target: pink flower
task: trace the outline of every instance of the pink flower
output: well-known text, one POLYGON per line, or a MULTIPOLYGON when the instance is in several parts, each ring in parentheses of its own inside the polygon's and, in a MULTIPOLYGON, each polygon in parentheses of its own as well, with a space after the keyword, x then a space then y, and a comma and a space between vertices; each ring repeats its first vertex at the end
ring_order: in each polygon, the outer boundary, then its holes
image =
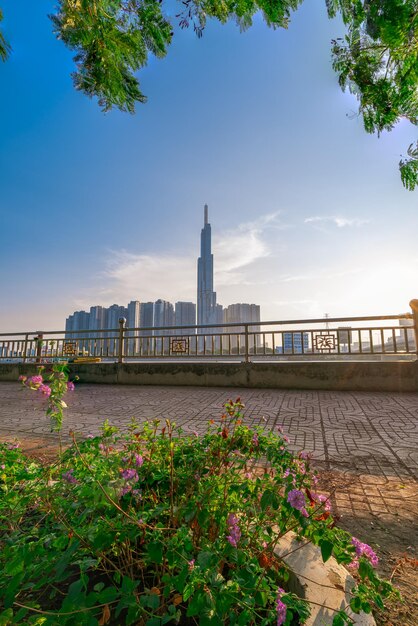
POLYGON ((300 459, 305 460, 310 460, 312 457, 312 453, 305 451, 303 451, 299 453, 299 455, 300 459))
POLYGON ((19 448, 20 447, 20 443, 16 441, 17 442, 11 443, 8 445, 8 449, 10 450, 14 450, 19 448))
POLYGON ((49 397, 51 394, 51 389, 48 385, 44 384, 41 384, 38 389, 38 392, 47 397, 49 397))
POLYGON ((43 379, 42 375, 37 375, 33 376, 28 379, 28 383, 34 384, 35 385, 42 384, 43 380, 43 379))
POLYGON ((188 565, 189 571, 192 571, 194 569, 195 561, 194 559, 188 561, 188 565))
POLYGON ((136 466, 139 467, 140 467, 143 465, 144 461, 143 457, 141 455, 137 454, 136 453, 134 459, 136 460, 134 461, 136 466))
POLYGON ((67 391, 73 392, 75 388, 75 386, 73 382, 69 381, 68 383, 67 381, 67 391))
POLYGON ((21 382, 25 382, 27 379, 27 377, 23 375, 20 375, 18 379, 21 382))
POLYGON ((238 519, 235 514, 229 514, 227 519, 227 523, 229 534, 227 537, 227 541, 234 547, 236 548, 239 541, 241 537, 241 532, 238 523, 238 519))

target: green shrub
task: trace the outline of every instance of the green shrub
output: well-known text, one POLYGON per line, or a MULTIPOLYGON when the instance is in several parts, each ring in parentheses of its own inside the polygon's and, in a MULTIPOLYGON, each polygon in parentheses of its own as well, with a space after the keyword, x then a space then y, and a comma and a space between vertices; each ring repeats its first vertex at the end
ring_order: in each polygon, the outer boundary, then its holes
MULTIPOLYGON (((315 479, 309 470, 309 459, 292 456, 280 428, 273 433, 242 424, 242 403, 229 401, 219 422, 209 424, 205 435, 187 434, 170 422, 132 423, 124 436, 105 422, 101 436, 78 442, 73 434, 73 445, 48 467, 31 461, 13 444, 0 444, 0 625, 15 624, 90 626, 130 624, 160 626, 166 623, 234 626, 302 623, 309 613, 309 605, 286 590, 289 573, 285 564, 275 555, 274 548, 290 529, 320 547, 324 561, 333 554, 340 563, 358 565, 361 582, 353 593, 350 611, 370 610, 374 605, 381 606, 393 588, 376 576, 372 565, 377 558, 371 550, 334 525, 327 498, 314 493, 315 479)), ((352 622, 343 610, 334 619, 335 625, 352 622)))

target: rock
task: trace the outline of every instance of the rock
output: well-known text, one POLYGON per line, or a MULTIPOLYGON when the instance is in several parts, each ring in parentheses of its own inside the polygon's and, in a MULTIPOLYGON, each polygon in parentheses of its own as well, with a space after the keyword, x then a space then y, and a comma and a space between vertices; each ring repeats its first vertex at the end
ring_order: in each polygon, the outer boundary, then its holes
MULTIPOLYGON (((320 548, 308 542, 299 541, 294 533, 289 532, 281 540, 275 551, 278 556, 287 564, 290 570, 289 590, 295 593, 300 597, 310 601, 311 614, 304 626, 331 626, 336 611, 348 607, 350 599, 350 590, 355 586, 355 581, 345 568, 332 557, 325 563, 322 560, 320 548)), ((355 614, 348 608, 347 612, 356 626, 376 626, 373 616, 365 613, 355 614)))

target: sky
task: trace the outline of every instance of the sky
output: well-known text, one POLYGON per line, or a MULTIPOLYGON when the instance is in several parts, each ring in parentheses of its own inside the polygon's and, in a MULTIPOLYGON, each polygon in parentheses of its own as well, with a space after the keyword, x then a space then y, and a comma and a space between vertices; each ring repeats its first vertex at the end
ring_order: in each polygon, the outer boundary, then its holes
POLYGON ((73 54, 54 36, 48 16, 54 9, 55 0, 0 0, 5 17, 3 29, 14 49, 10 60, 0 66, 0 332, 63 329, 67 314, 94 305, 126 304, 131 300, 196 300, 197 266, 204 203, 208 203, 214 253, 215 288, 221 305, 241 302, 260 303, 262 320, 405 313, 410 299, 418 297, 418 192, 408 192, 401 185, 397 163, 417 134, 407 121, 379 137, 365 133, 354 96, 341 91, 331 65, 330 40, 345 33, 341 22, 326 17, 325 1, 307 0, 294 15, 288 30, 270 30, 259 16, 244 34, 234 25, 209 22, 201 40, 190 30, 175 29, 175 37, 166 59, 152 59, 139 74, 142 91, 149 97, 146 105, 138 104, 135 116, 115 110, 104 114, 95 101, 76 91, 72 86, 73 54))

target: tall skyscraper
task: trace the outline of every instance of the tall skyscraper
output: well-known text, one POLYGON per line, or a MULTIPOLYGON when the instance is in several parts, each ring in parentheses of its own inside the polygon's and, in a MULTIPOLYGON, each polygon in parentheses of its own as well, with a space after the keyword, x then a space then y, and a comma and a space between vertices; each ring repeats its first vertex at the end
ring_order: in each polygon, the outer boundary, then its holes
POLYGON ((198 260, 197 302, 197 315, 198 325, 203 325, 216 323, 216 293, 213 289, 213 255, 211 252, 211 227, 208 220, 208 206, 204 205, 204 226, 201 232, 201 243, 200 256, 198 260))

